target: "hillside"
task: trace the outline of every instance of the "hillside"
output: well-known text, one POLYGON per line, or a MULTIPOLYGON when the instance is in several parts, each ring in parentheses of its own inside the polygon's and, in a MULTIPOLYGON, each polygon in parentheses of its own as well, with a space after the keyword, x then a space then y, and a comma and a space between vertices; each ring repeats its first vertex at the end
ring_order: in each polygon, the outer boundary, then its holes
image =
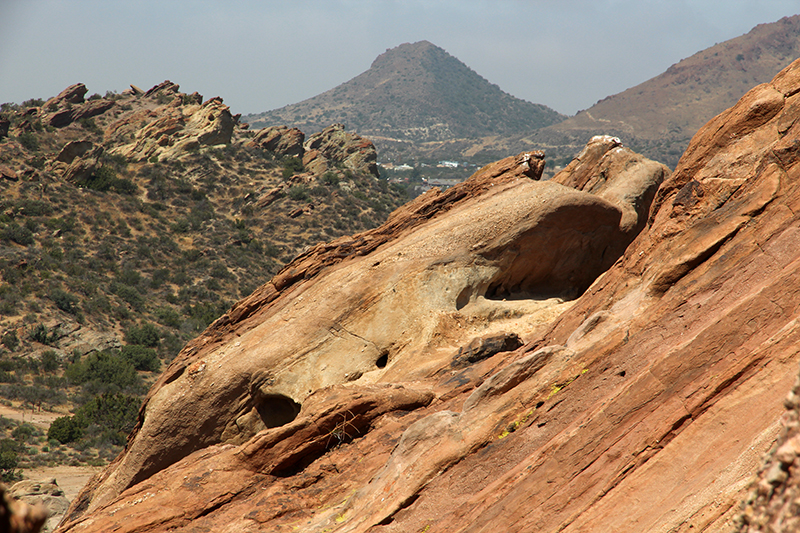
POLYGON ((348 82, 308 100, 276 110, 244 117, 255 125, 286 123, 313 130, 330 121, 341 122, 376 141, 383 160, 434 161, 445 159, 466 160, 483 164, 511 153, 544 148, 554 166, 565 166, 593 135, 608 134, 620 137, 626 145, 673 168, 694 134, 708 120, 736 102, 751 86, 766 82, 800 54, 800 14, 771 23, 758 25, 745 35, 718 44, 678 62, 662 74, 618 94, 612 95, 570 118, 560 115, 545 107, 515 99, 483 79, 445 51, 427 42, 401 45, 379 56, 368 71, 348 82))
MULTIPOLYGON (((766 82, 800 55, 800 14, 771 23, 758 25, 745 35, 723 42, 695 54, 673 65, 663 73, 623 92, 607 97, 573 117, 538 132, 527 139, 533 146, 551 145, 557 151, 573 153, 594 134, 614 134, 644 154, 674 167, 692 137, 707 121, 735 103, 745 92, 755 85, 766 82)), ((524 149, 525 144, 512 144, 515 149, 524 149)))
MULTIPOLYGON (((404 192, 377 178, 375 146, 335 125, 307 137, 298 130, 280 128, 252 131, 242 126, 221 99, 184 93, 174 84, 166 81, 145 92, 134 87, 124 93, 88 96, 86 87, 77 83, 52 99, 2 105, 0 142, 0 398, 27 407, 66 409, 86 404, 97 394, 110 393, 136 397, 146 391, 145 385, 185 344, 242 297, 250 294, 306 248, 379 225, 405 199, 404 192), (92 373, 107 364, 98 382, 92 373)), ((60 449, 38 454, 36 461, 101 461, 114 455, 125 438, 94 435, 100 439, 81 443, 80 451, 60 449), (86 449, 98 445, 101 452, 86 449)))
POLYGON ((420 143, 472 139, 489 135, 507 135, 524 134, 567 118, 543 105, 535 104, 513 97, 480 76, 463 63, 427 40, 391 48, 376 58, 368 70, 349 81, 310 99, 264 113, 245 116, 244 120, 256 127, 285 124, 310 132, 333 122, 345 124, 348 129, 369 137, 377 143, 381 156, 385 158, 406 143, 420 143))

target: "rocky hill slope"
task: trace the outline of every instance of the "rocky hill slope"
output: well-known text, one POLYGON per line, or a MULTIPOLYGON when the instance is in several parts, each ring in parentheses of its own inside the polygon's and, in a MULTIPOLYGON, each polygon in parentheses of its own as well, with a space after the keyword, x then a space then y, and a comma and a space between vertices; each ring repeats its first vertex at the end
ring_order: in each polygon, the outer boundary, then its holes
POLYGON ((694 134, 710 119, 732 105, 753 86, 768 81, 800 55, 800 14, 771 23, 758 25, 745 35, 712 46, 676 63, 663 73, 623 92, 610 96, 572 117, 540 132, 529 140, 535 145, 558 145, 558 150, 573 153, 581 147, 587 138, 600 133, 617 135, 647 156, 664 162, 673 168, 694 134))
POLYGON ((311 249, 230 310, 181 352, 152 388, 124 453, 88 486, 73 505, 59 531, 403 531, 729 531, 760 457, 777 438, 783 398, 791 388, 800 362, 799 229, 800 60, 708 123, 694 138, 674 173, 632 152, 610 137, 598 137, 552 182, 533 181, 542 171, 541 153, 525 153, 484 168, 466 182, 443 193, 428 193, 394 213, 382 227, 311 249))
POLYGON ((286 124, 308 131, 313 131, 333 122, 346 124, 348 128, 372 139, 378 144, 382 157, 390 157, 399 148, 431 142, 451 141, 497 135, 527 134, 536 129, 561 121, 566 117, 549 108, 513 97, 480 76, 446 51, 426 41, 401 45, 378 56, 367 71, 353 79, 313 98, 261 114, 249 115, 243 118, 255 127, 286 124))

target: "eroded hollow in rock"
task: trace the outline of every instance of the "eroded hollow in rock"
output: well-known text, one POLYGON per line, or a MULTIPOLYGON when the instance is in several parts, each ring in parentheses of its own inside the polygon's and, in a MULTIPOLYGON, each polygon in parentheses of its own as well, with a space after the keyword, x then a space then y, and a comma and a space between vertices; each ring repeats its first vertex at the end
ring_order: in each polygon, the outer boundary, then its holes
POLYGON ((377 368, 385 368, 388 362, 388 355, 389 355, 388 351, 384 351, 378 358, 375 363, 377 368))
POLYGON ((278 427, 290 423, 296 418, 300 411, 301 405, 289 397, 281 394, 266 394, 260 400, 256 408, 262 420, 267 428, 278 427))

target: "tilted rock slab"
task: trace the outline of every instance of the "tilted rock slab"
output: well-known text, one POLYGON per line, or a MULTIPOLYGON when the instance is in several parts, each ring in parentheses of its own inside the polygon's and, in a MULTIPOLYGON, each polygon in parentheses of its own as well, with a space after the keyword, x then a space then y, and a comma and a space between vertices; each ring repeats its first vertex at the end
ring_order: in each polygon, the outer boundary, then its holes
MULTIPOLYGON (((433 428, 453 421, 447 403, 463 403, 461 396, 481 383, 481 374, 496 363, 497 354, 464 369, 459 349, 475 338, 508 330, 523 336, 553 316, 553 310, 570 306, 563 298, 579 294, 616 261, 619 253, 635 237, 627 218, 633 212, 646 219, 648 208, 638 197, 652 197, 668 169, 644 159, 609 138, 593 139, 597 168, 625 167, 642 189, 632 204, 612 194, 608 199, 554 182, 536 182, 544 166, 543 153, 526 153, 487 166, 463 184, 442 192, 435 189, 393 213, 383 227, 314 247, 283 269, 272 281, 241 302, 183 350, 150 391, 140 414, 140 422, 123 454, 91 482, 73 503, 62 530, 79 531, 120 528, 130 531, 186 526, 203 520, 235 530, 245 523, 274 523, 274 517, 313 513, 318 508, 340 503, 342 491, 364 490, 371 476, 390 465, 407 465, 408 459, 390 453, 403 431, 431 410, 442 411, 433 428), (359 465, 345 470, 329 461, 360 441, 369 449, 360 453, 359 465), (244 519, 240 503, 272 494, 266 507, 249 505, 244 519), (318 492, 322 478, 336 487, 329 493, 318 492)), ((471 435, 454 454, 436 448, 443 458, 417 464, 416 490, 439 472, 430 465, 445 464, 484 445, 498 421, 479 406, 499 404, 518 379, 514 376, 486 391, 466 417, 471 435)), ((569 349, 550 350, 554 361, 564 361, 569 349)), ((550 358, 539 358, 527 370, 531 376, 550 358)), ((400 506, 410 484, 387 512, 400 506)), ((408 448, 416 448, 417 439, 403 437, 408 448)), ((609 188, 618 176, 607 174, 609 188)))

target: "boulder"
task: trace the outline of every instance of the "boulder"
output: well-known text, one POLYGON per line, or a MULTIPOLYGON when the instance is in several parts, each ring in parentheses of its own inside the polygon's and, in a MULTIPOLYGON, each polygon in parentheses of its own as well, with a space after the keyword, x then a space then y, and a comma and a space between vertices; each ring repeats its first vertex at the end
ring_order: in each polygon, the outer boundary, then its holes
MULTIPOLYGON (((419 449, 407 438, 411 455, 386 463, 400 429, 425 416, 432 389, 456 402, 480 368, 503 354, 510 355, 523 337, 585 289, 618 259, 608 252, 632 237, 622 225, 623 208, 593 194, 557 183, 537 181, 545 164, 542 153, 525 153, 482 168, 466 182, 442 192, 434 189, 393 213, 382 227, 311 248, 248 298, 241 301, 180 353, 152 388, 141 411, 139 424, 122 455, 88 484, 69 510, 65 532, 101 527, 106 516, 125 529, 181 527, 188 518, 216 528, 240 508, 217 503, 226 510, 209 514, 203 509, 223 493, 232 497, 265 482, 276 506, 301 507, 306 514, 319 505, 304 494, 287 504, 284 495, 296 491, 284 483, 267 480, 312 476, 328 462, 328 451, 345 450, 352 439, 368 437, 373 452, 342 487, 354 490, 385 467, 393 472, 430 452, 432 459, 419 464, 413 487, 421 488, 443 466, 482 445, 497 417, 474 408, 463 420, 481 422, 460 445, 419 449), (451 374, 454 352, 477 337, 485 337, 483 345, 472 350, 451 374), (342 391, 381 409, 364 419, 365 405, 335 400, 342 391), (201 482, 202 471, 225 472, 201 482), (143 498, 149 503, 133 506, 123 503, 143 498), (181 485, 169 479, 193 480, 181 485)), ((336 158, 354 152, 338 142, 318 143, 319 138, 347 139, 341 128, 333 128, 307 146, 336 158)), ((250 509, 262 524, 286 512, 266 503, 250 509)), ((416 431, 446 426, 441 435, 455 435, 459 418, 449 415, 416 431)), ((537 360, 565 362, 570 349, 563 348, 537 360)), ((396 479, 387 473, 383 478, 387 487, 396 479)), ((656 165, 657 180, 665 174, 663 166, 656 165)), ((517 376, 532 374, 538 362, 517 376)), ((403 499, 400 492, 393 499, 399 506, 403 499)))
POLYGON ((64 107, 68 104, 80 104, 84 102, 84 96, 88 91, 85 85, 80 83, 69 86, 56 96, 46 101, 43 107, 46 111, 50 111, 64 107))
POLYGON ((69 141, 61 150, 54 160, 69 164, 77 157, 81 157, 94 148, 94 144, 90 141, 86 140, 81 140, 77 141, 69 141))
POLYGON ((304 153, 303 144, 305 135, 298 129, 285 126, 273 126, 259 130, 253 138, 245 144, 246 146, 257 147, 274 153, 279 156, 287 156, 302 157, 304 153))
POLYGON ((5 486, 0 485, 0 531, 11 533, 39 533, 47 520, 47 511, 42 504, 32 505, 13 497, 5 486))
POLYGON ((5 165, 0 165, 0 178, 7 180, 14 181, 19 181, 19 175, 11 168, 5 165))
POLYGON ((93 175, 102 165, 101 160, 104 151, 103 146, 93 145, 91 149, 85 151, 83 155, 74 157, 69 165, 63 172, 63 178, 67 181, 74 183, 81 183, 93 175))
POLYGON ((20 481, 9 487, 7 494, 12 497, 27 504, 33 508, 44 508, 47 514, 47 520, 44 525, 43 531, 53 531, 67 510, 70 503, 54 479, 40 481, 28 480, 20 481))

